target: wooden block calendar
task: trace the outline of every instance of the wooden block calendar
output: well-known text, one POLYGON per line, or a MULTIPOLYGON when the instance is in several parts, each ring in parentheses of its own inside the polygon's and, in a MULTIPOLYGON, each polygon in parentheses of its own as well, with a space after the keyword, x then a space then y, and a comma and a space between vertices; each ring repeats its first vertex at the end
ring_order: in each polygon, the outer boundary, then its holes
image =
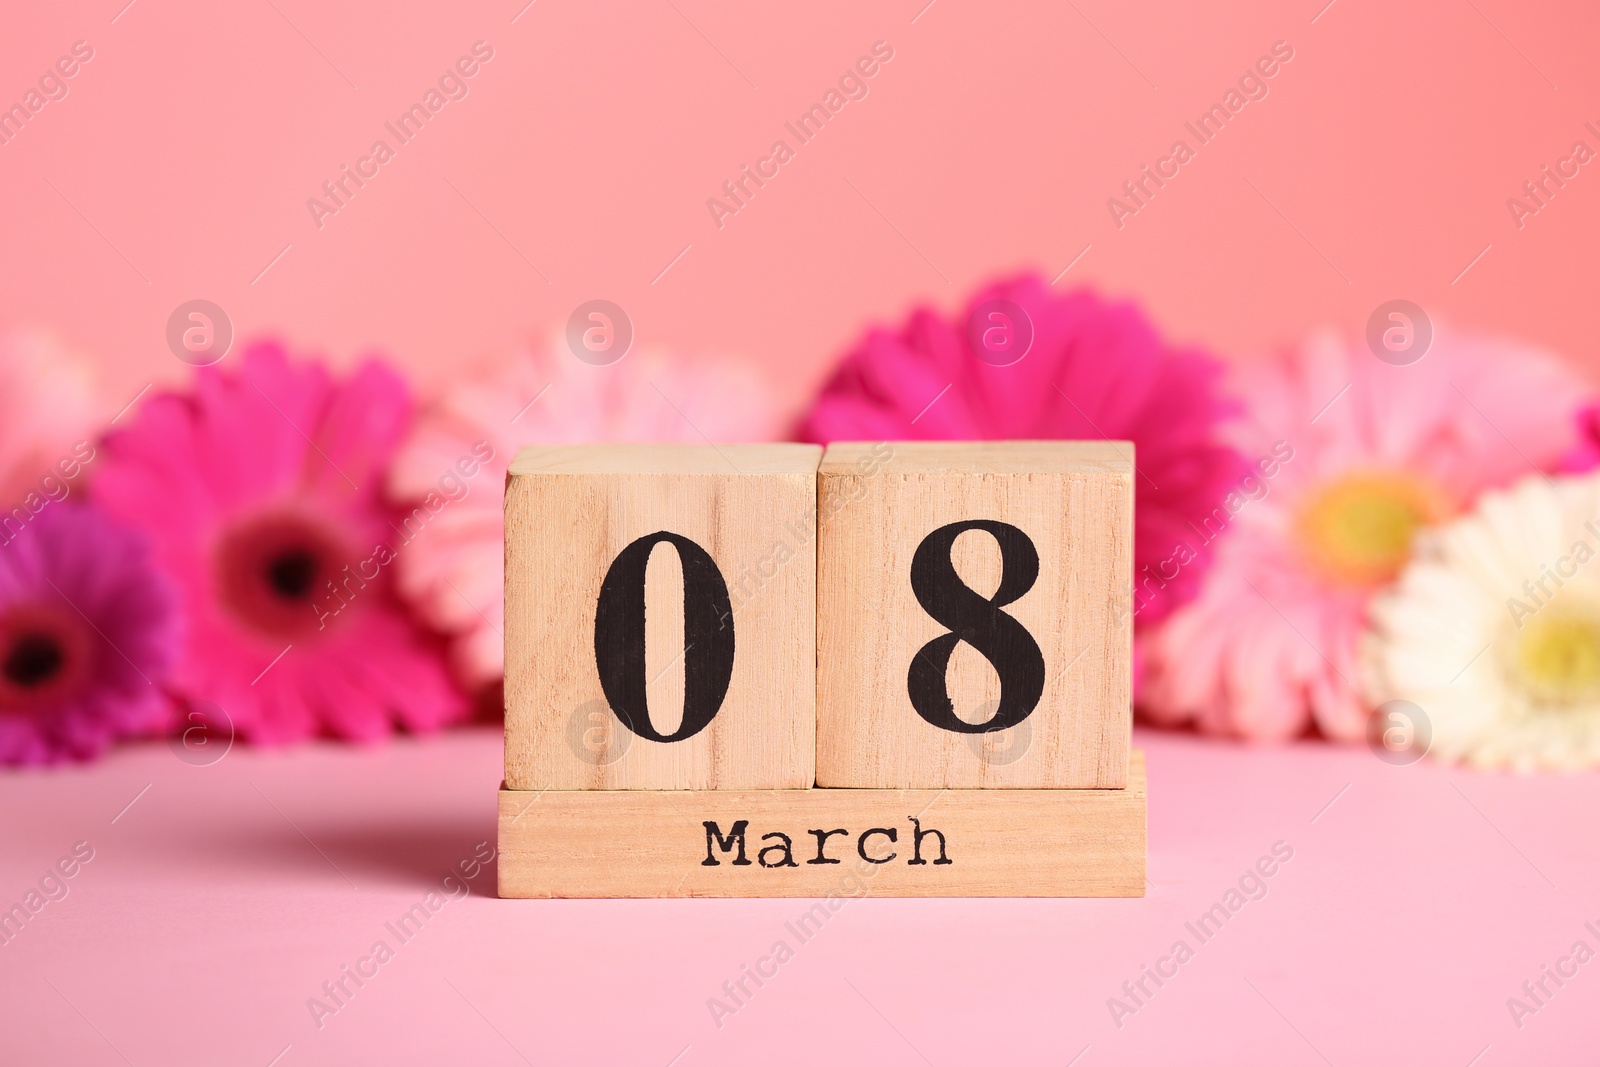
POLYGON ((830 896, 846 880, 886 896, 1128 896, 1144 894, 1146 794, 1142 755, 1129 750, 1130 596, 1133 445, 1125 442, 873 443, 829 445, 597 445, 524 448, 506 482, 506 761, 500 801, 501 896, 830 896))

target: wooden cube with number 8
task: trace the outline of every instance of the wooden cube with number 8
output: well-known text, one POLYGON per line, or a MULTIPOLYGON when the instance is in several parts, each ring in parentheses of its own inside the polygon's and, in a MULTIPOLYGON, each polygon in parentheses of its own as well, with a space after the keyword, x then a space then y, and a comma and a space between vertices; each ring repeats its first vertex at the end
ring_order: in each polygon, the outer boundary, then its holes
POLYGON ((817 783, 825 788, 1123 788, 1128 782, 1130 738, 1133 444, 1109 442, 836 443, 829 446, 819 471, 817 783))
POLYGON ((506 720, 505 777, 507 789, 791 789, 813 785, 815 733, 815 541, 817 445, 591 445, 524 448, 510 467, 506 490, 506 720))

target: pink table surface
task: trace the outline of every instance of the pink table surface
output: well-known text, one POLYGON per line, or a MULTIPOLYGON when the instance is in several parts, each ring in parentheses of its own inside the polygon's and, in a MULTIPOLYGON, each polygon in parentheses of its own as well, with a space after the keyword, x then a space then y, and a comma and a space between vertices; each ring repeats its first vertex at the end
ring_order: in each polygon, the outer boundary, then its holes
POLYGON ((1114 1064, 1118 1063, 1552 1065, 1597 1062, 1600 961, 1582 964, 1535 1012, 1514 1020, 1506 1002, 1581 941, 1600 950, 1600 870, 1594 840, 1600 776, 1518 778, 1379 762, 1368 751, 1309 743, 1271 750, 1142 731, 1150 772, 1150 895, 1132 900, 850 900, 803 944, 785 926, 810 906, 803 900, 499 901, 491 864, 404 944, 387 928, 493 836, 501 746, 497 731, 477 729, 368 749, 321 745, 280 753, 235 749, 213 766, 189 766, 160 744, 124 749, 96 767, 0 775, 0 906, 10 908, 82 840, 94 854, 0 951, 0 1064, 643 1064, 1114 1064), (1280 840, 1294 855, 1204 944, 1187 928, 1280 840), (1182 939, 1194 954, 1118 1026, 1106 1002, 1182 939), (337 1012, 316 1020, 307 1002, 382 939, 395 951, 337 1012), (795 954, 718 1026, 707 1003, 781 939, 795 954))

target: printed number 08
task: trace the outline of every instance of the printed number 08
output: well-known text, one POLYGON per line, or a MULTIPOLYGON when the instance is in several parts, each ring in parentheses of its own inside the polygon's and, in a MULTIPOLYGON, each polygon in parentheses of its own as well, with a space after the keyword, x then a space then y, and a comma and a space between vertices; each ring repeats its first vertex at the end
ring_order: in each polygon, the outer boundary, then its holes
MULTIPOLYGON (((726 584, 712 557, 693 540, 660 530, 630 543, 614 560, 601 586, 595 618, 594 649, 601 687, 617 719, 636 736, 663 743, 686 740, 706 728, 719 711, 731 682, 735 645, 732 609, 726 584), (660 543, 670 544, 679 554, 684 580, 685 687, 682 719, 677 731, 664 736, 649 718, 645 656, 645 578, 650 552, 660 543)), ((1043 656, 1037 643, 1019 622, 1000 609, 1024 596, 1037 581, 1040 560, 1031 539, 1015 526, 989 519, 947 524, 927 536, 914 552, 910 576, 913 593, 927 614, 951 630, 921 647, 911 663, 906 681, 913 708, 931 725, 957 733, 983 733, 1007 729, 1024 721, 1042 698, 1045 676, 1043 656), (946 670, 955 647, 965 641, 989 661, 1001 679, 1001 697, 993 717, 980 724, 957 718, 946 686, 946 670), (969 530, 981 530, 996 538, 1002 554, 1002 577, 994 596, 987 599, 966 586, 954 569, 951 553, 957 536, 969 530)))

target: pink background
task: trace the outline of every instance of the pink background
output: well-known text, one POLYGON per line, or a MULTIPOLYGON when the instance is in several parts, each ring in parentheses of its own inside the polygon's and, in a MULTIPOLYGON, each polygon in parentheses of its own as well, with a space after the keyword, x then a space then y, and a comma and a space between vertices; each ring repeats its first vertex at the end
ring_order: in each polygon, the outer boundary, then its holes
MULTIPOLYGON (((186 374, 163 340, 172 308, 198 296, 223 305, 241 337, 271 329, 344 362, 377 346, 427 384, 558 327, 580 301, 605 297, 628 309, 641 343, 760 361, 794 409, 867 321, 897 320, 916 299, 951 307, 976 283, 1021 266, 1143 300, 1169 334, 1242 356, 1330 323, 1354 335, 1377 303, 1403 296, 1454 322, 1541 342, 1591 364, 1600 182, 1590 165, 1519 231, 1505 202, 1600 120, 1600 10, 1545 3, 1178 3, 713 5, 700 0, 328 5, 292 0, 103 2, 12 6, 0 38, 0 104, 17 99, 80 38, 96 55, 0 154, 0 327, 39 325, 102 357, 117 400, 186 374), (719 231, 704 203, 880 39, 896 55, 794 161, 719 231), (496 50, 469 88, 319 231, 305 205, 480 38, 496 50), (1281 39, 1296 55, 1227 129, 1119 231, 1105 203, 1281 39)), ((289 753, 234 752, 213 768, 186 766, 159 744, 123 749, 98 768, 0 775, 0 903, 9 906, 80 838, 97 848, 94 859, 0 957, 0 1060, 9 1063, 523 1062, 680 1063, 1050 1063, 1135 1063, 1587 1063, 1600 1013, 1600 963, 1592 963, 1519 1031, 1504 1003, 1600 918, 1600 864, 1588 846, 1600 797, 1595 776, 1527 780, 1381 763, 1364 750, 1302 744, 1274 753, 1148 732, 1152 885, 1145 901, 854 902, 719 1031, 704 1002, 771 945, 800 902, 502 902, 478 895, 451 905, 321 1032, 304 1002, 492 830, 499 738, 477 730, 369 751, 320 746, 289 753), (1296 858, 1121 1031, 1104 1005, 1279 838, 1296 858)))
POLYGON ((898 320, 912 300, 951 306, 997 272, 1033 265, 1052 278, 1088 248, 1063 281, 1141 298, 1171 335, 1244 355, 1329 323, 1355 334, 1378 303, 1401 296, 1464 325, 1516 334, 1589 361, 1600 178, 1590 166, 1519 232, 1504 202, 1570 148, 1600 114, 1600 10, 1588 5, 1473 0, 1440 5, 1349 0, 1299 2, 1002 4, 926 1, 728 6, 685 0, 590 5, 523 1, 327 5, 298 0, 230 4, 137 0, 102 0, 13 7, 0 40, 0 101, 16 99, 79 38, 96 56, 0 155, 7 253, 0 262, 0 326, 39 323, 107 359, 118 397, 185 372, 164 346, 166 318, 181 301, 205 297, 227 309, 241 335, 278 330, 343 362, 376 345, 431 383, 468 361, 544 336, 585 299, 609 298, 630 311, 640 342, 747 357, 769 367, 789 404, 799 407, 838 351, 870 320, 898 320), (1281 39, 1296 55, 1229 127, 1119 231, 1105 203, 1281 39), (896 58, 721 231, 705 204, 880 39, 896 58), (479 38, 496 56, 341 212, 316 228, 306 204, 479 38))

